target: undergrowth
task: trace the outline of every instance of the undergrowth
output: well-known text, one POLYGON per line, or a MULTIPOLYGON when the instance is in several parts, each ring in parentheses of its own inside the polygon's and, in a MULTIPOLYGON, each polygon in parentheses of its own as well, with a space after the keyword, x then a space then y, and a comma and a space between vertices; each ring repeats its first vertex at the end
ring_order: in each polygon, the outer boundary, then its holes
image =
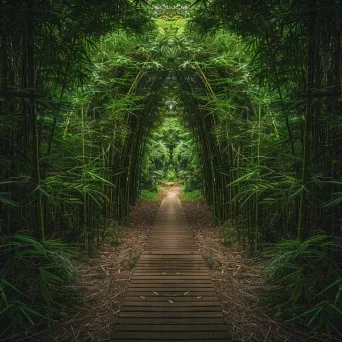
POLYGON ((160 200, 160 196, 159 192, 153 192, 146 190, 142 190, 140 194, 139 199, 141 201, 156 201, 160 200))
POLYGON ((201 195, 201 190, 195 190, 191 191, 185 191, 182 196, 182 199, 185 201, 199 201, 203 200, 202 193, 201 195))
POLYGON ((40 242, 23 232, 19 232, 13 236, 0 241, 0 337, 12 336, 18 333, 30 334, 38 326, 51 326, 54 322, 67 319, 67 310, 79 303, 79 298, 68 287, 76 276, 69 258, 76 255, 75 249, 58 240, 47 240, 40 242))
POLYGON ((342 324, 342 241, 338 238, 321 234, 309 238, 303 241, 297 240, 282 241, 267 250, 266 255, 272 259, 265 275, 271 286, 265 300, 266 304, 278 310, 276 315, 288 324, 304 324, 310 327, 313 333, 323 333, 330 336, 337 335, 342 338, 342 324))
POLYGON ((103 240, 106 243, 108 243, 112 245, 113 246, 118 246, 121 244, 122 240, 122 227, 116 221, 112 221, 110 226, 105 232, 103 240))
POLYGON ((221 227, 220 231, 221 243, 225 246, 229 246, 237 243, 240 242, 237 230, 233 225, 232 221, 230 220, 226 221, 221 227))

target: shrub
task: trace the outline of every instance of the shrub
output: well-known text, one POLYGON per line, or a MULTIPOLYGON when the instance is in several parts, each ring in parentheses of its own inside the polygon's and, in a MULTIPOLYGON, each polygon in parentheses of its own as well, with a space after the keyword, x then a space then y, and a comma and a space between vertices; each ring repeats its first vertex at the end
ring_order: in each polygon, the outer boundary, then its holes
POLYGON ((156 201, 160 200, 160 196, 159 192, 153 192, 146 190, 142 190, 140 194, 139 199, 141 201, 156 201))
POLYGON ((225 246, 229 246, 239 242, 239 238, 237 230, 232 224, 231 220, 229 220, 225 222, 221 227, 220 236, 221 234, 221 243, 225 246))
POLYGON ((196 190, 189 192, 185 192, 183 196, 183 200, 186 201, 199 201, 203 200, 203 198, 201 194, 201 190, 196 190))
POLYGON ((303 241, 297 240, 283 241, 268 249, 266 255, 273 258, 265 274, 271 286, 265 301, 269 305, 278 309, 277 316, 290 323, 298 322, 309 325, 314 333, 318 332, 325 333, 330 336, 336 334, 342 336, 342 328, 340 323, 342 319, 342 243, 340 239, 321 234, 309 238, 303 241))
POLYGON ((75 274, 69 257, 75 254, 75 250, 58 240, 47 240, 40 242, 21 231, 14 236, 5 238, 0 244, 0 337, 23 332, 29 333, 36 325, 51 325, 52 322, 67 318, 66 309, 76 304, 78 296, 66 287, 74 278, 75 274))

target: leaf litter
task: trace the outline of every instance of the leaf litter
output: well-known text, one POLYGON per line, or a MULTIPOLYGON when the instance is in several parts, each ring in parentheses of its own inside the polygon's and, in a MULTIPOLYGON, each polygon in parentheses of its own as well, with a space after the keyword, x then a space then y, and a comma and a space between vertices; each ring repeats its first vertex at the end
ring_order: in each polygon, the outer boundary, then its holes
MULTIPOLYGON (((204 202, 188 201, 181 201, 196 242, 204 260, 208 260, 208 271, 222 306, 226 324, 232 333, 232 339, 237 342, 258 342, 262 341, 273 342, 285 342, 313 341, 310 336, 284 325, 274 317, 274 312, 262 306, 261 301, 267 290, 267 285, 262 276, 264 270, 260 258, 248 256, 240 245, 235 244, 225 247, 221 242, 220 227, 213 225, 213 218, 209 207, 204 202)), ((185 292, 183 296, 189 293, 185 292)))

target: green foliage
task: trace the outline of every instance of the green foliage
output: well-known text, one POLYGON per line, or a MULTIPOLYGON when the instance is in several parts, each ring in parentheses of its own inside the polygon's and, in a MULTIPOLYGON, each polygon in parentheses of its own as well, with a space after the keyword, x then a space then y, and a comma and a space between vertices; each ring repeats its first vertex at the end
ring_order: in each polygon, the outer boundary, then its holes
MULTIPOLYGON (((340 319, 340 274, 334 267, 340 264, 339 244, 332 238, 320 236, 301 241, 319 229, 331 236, 341 236, 341 114, 341 1, 245 1, 229 0, 195 1, 191 9, 187 1, 152 1, 152 8, 143 6, 144 1, 27 1, 23 2, 5 0, 0 4, 2 28, 1 38, 0 197, 0 235, 15 239, 17 230, 25 229, 38 240, 29 243, 20 237, 17 247, 3 257, 8 273, 1 283, 4 320, 16 316, 18 325, 9 327, 15 332, 41 319, 55 319, 54 312, 29 306, 17 274, 11 273, 11 267, 19 272, 13 256, 20 247, 41 252, 46 249, 47 237, 57 235, 80 245, 89 252, 105 237, 109 223, 126 219, 142 188, 142 198, 154 198, 160 180, 184 180, 185 197, 199 199, 199 188, 218 222, 227 222, 222 232, 222 242, 226 244, 238 240, 253 251, 262 248, 263 243, 298 236, 298 240, 282 244, 273 255, 278 266, 271 267, 270 280, 280 279, 283 292, 275 298, 291 321, 300 320, 330 333, 339 329, 335 319, 340 319), (196 36, 194 28, 202 32, 211 32, 211 36, 196 36), (283 261, 278 254, 280 247, 286 252, 283 261), (321 276, 325 266, 328 271, 327 277, 321 276), (128 30, 141 35, 129 35, 128 30), (158 18, 153 26, 151 18, 158 18)), ((51 287, 58 287, 65 277, 46 270, 44 275, 51 287)), ((41 300, 47 308, 54 299, 43 286, 41 300)), ((118 230, 109 228, 113 244, 121 243, 118 230)), ((33 285, 43 276, 39 272, 28 278, 33 285)))
POLYGON ((222 266, 221 262, 217 259, 213 258, 211 254, 209 255, 207 255, 203 256, 204 261, 208 268, 213 269, 217 269, 221 267, 222 266))
POLYGON ((103 241, 112 245, 113 246, 119 246, 121 243, 122 239, 122 236, 123 228, 115 221, 111 223, 109 228, 105 231, 105 235, 104 236, 103 241))
POLYGON ((207 255, 203 257, 204 261, 207 266, 207 267, 211 269, 213 267, 214 263, 214 261, 211 255, 207 255))
POLYGON ((135 251, 133 252, 131 251, 130 253, 129 266, 131 269, 135 268, 135 267, 137 264, 139 260, 139 256, 135 251))
POLYGON ((187 201, 201 201, 203 199, 202 195, 201 190, 195 190, 193 191, 185 191, 182 197, 182 200, 187 201))
POLYGON ((333 89, 341 89, 341 37, 339 29, 342 23, 342 9, 340 0, 302 2, 295 0, 285 2, 271 1, 246 2, 231 0, 196 1, 191 18, 191 29, 197 28, 201 33, 210 32, 210 36, 192 61, 182 66, 188 71, 197 70, 202 82, 202 90, 197 87, 193 92, 195 80, 189 84, 184 101, 190 102, 188 111, 194 125, 203 125, 202 131, 213 133, 199 135, 205 160, 208 188, 217 186, 214 192, 204 189, 205 197, 213 206, 216 216, 223 221, 234 217, 240 231, 241 240, 254 250, 260 240, 274 241, 289 235, 301 238, 312 231, 323 229, 331 235, 340 235, 339 195, 340 191, 339 177, 342 167, 338 144, 341 134, 339 96, 333 89), (208 117, 203 124, 193 112, 201 111, 201 117, 208 117), (221 191, 222 184, 229 192, 221 191))
POLYGON ((145 153, 142 175, 141 186, 143 189, 150 190, 156 189, 158 182, 162 180, 170 182, 174 182, 179 180, 183 180, 187 189, 192 190, 198 189, 201 185, 199 172, 200 170, 197 151, 192 134, 187 131, 184 126, 177 117, 166 117, 161 125, 152 132, 149 136, 145 153))
POLYGON ((13 236, 2 240, 0 247, 0 308, 0 329, 2 337, 13 335, 24 330, 28 333, 33 331, 38 326, 50 324, 67 318, 67 309, 79 303, 78 296, 68 287, 76 277, 69 257, 76 256, 75 250, 59 240, 47 240, 40 242, 23 232, 19 232, 13 236))
POLYGON ((159 192, 151 192, 147 190, 141 190, 140 197, 139 195, 139 200, 144 201, 156 201, 160 200, 160 196, 159 192))
MULTIPOLYGON (((157 113, 158 100, 150 104, 150 98, 156 96, 154 92, 157 85, 149 77, 150 84, 141 88, 139 82, 145 82, 143 76, 147 69, 152 72, 153 65, 146 65, 146 70, 141 69, 141 59, 151 59, 150 53, 145 51, 144 44, 150 37, 136 39, 130 38, 123 31, 115 34, 108 34, 98 42, 98 50, 84 47, 87 54, 87 81, 81 85, 70 83, 63 94, 63 103, 58 104, 58 115, 48 108, 39 106, 38 125, 41 129, 41 139, 39 143, 40 185, 38 186, 30 175, 30 166, 14 151, 14 155, 5 155, 5 168, 1 170, 3 179, 9 178, 16 181, 3 181, 0 185, 6 191, 2 191, 0 197, 2 209, 1 217, 2 231, 13 231, 24 228, 37 235, 35 210, 29 210, 33 199, 39 192, 41 199, 41 215, 48 235, 56 233, 72 242, 78 242, 91 253, 95 243, 99 242, 110 221, 126 219, 129 208, 137 199, 138 191, 139 166, 143 148, 142 142, 149 131, 140 131, 139 125, 153 121, 157 113), (10 178, 13 168, 8 167, 12 162, 16 163, 20 175, 10 178), (134 124, 136 117, 140 117, 139 124, 134 124), (136 158, 136 163, 131 162, 132 155, 136 158)), ((2 135, 14 137, 12 129, 20 130, 19 126, 14 128, 3 124, 0 128, 2 135)), ((47 86, 51 96, 50 101, 56 96, 55 89, 47 86)), ((10 119, 10 115, 5 118, 10 119)))
POLYGON ((277 316, 290 323, 300 323, 309 325, 313 332, 323 332, 330 336, 336 334, 342 336, 342 332, 340 323, 342 318, 342 300, 341 296, 342 286, 342 243, 340 239, 318 234, 303 241, 297 240, 282 241, 267 250, 266 255, 272 259, 265 275, 271 286, 265 301, 270 306, 278 309, 277 316))
MULTIPOLYGON (((79 198, 74 198, 73 192, 83 192, 83 197, 92 198, 99 207, 103 202, 98 200, 98 196, 102 191, 92 189, 91 194, 87 193, 87 185, 82 178, 81 164, 87 159, 84 155, 85 145, 96 145, 95 141, 89 144, 90 140, 100 133, 100 125, 94 130, 95 110, 91 111, 92 120, 85 120, 86 112, 89 107, 89 91, 82 93, 81 89, 89 83, 90 78, 97 78, 99 69, 104 69, 104 65, 95 62, 94 54, 99 55, 98 45, 103 37, 110 32, 123 28, 127 31, 141 32, 153 26, 144 6, 126 0, 112 1, 87 1, 81 4, 77 1, 28 1, 24 3, 5 0, 0 6, 2 28, 1 51, 1 70, 3 70, 1 85, 1 166, 0 174, 1 182, 1 202, 2 210, 0 217, 7 233, 22 229, 30 230, 43 240, 54 220, 48 213, 55 211, 58 224, 63 213, 63 200, 79 202, 79 198), (54 207, 59 194, 49 192, 49 176, 56 177, 63 196, 56 211, 54 207), (73 179, 78 172, 78 184, 72 189, 73 179), (68 129, 77 122, 78 131, 68 129), (68 179, 66 173, 73 176, 68 179), (74 97, 81 94, 77 100, 74 97), (78 106, 72 106, 77 102, 78 106)), ((93 101, 96 108, 103 106, 99 102, 93 101)), ((60 225, 50 230, 61 231, 60 225)), ((94 203, 84 203, 90 208, 94 203)), ((131 80, 135 77, 130 70, 131 80)))
POLYGON ((232 220, 228 220, 221 226, 221 230, 220 234, 221 238, 221 243, 225 246, 229 246, 240 242, 240 241, 237 229, 236 228, 233 224, 232 220))

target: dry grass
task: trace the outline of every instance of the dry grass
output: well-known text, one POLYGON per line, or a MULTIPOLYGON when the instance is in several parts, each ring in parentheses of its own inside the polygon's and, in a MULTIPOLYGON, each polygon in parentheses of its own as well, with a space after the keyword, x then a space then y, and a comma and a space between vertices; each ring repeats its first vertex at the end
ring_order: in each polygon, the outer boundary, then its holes
POLYGON ((221 242, 220 229, 212 224, 213 220, 209 209, 205 204, 197 202, 182 202, 182 204, 200 250, 202 254, 222 305, 226 323, 232 333, 233 341, 248 342, 283 342, 314 341, 315 339, 283 325, 274 318, 274 313, 269 311, 260 304, 261 298, 267 290, 267 285, 262 277, 264 267, 259 259, 248 257, 239 245, 233 245, 226 248, 221 242))

